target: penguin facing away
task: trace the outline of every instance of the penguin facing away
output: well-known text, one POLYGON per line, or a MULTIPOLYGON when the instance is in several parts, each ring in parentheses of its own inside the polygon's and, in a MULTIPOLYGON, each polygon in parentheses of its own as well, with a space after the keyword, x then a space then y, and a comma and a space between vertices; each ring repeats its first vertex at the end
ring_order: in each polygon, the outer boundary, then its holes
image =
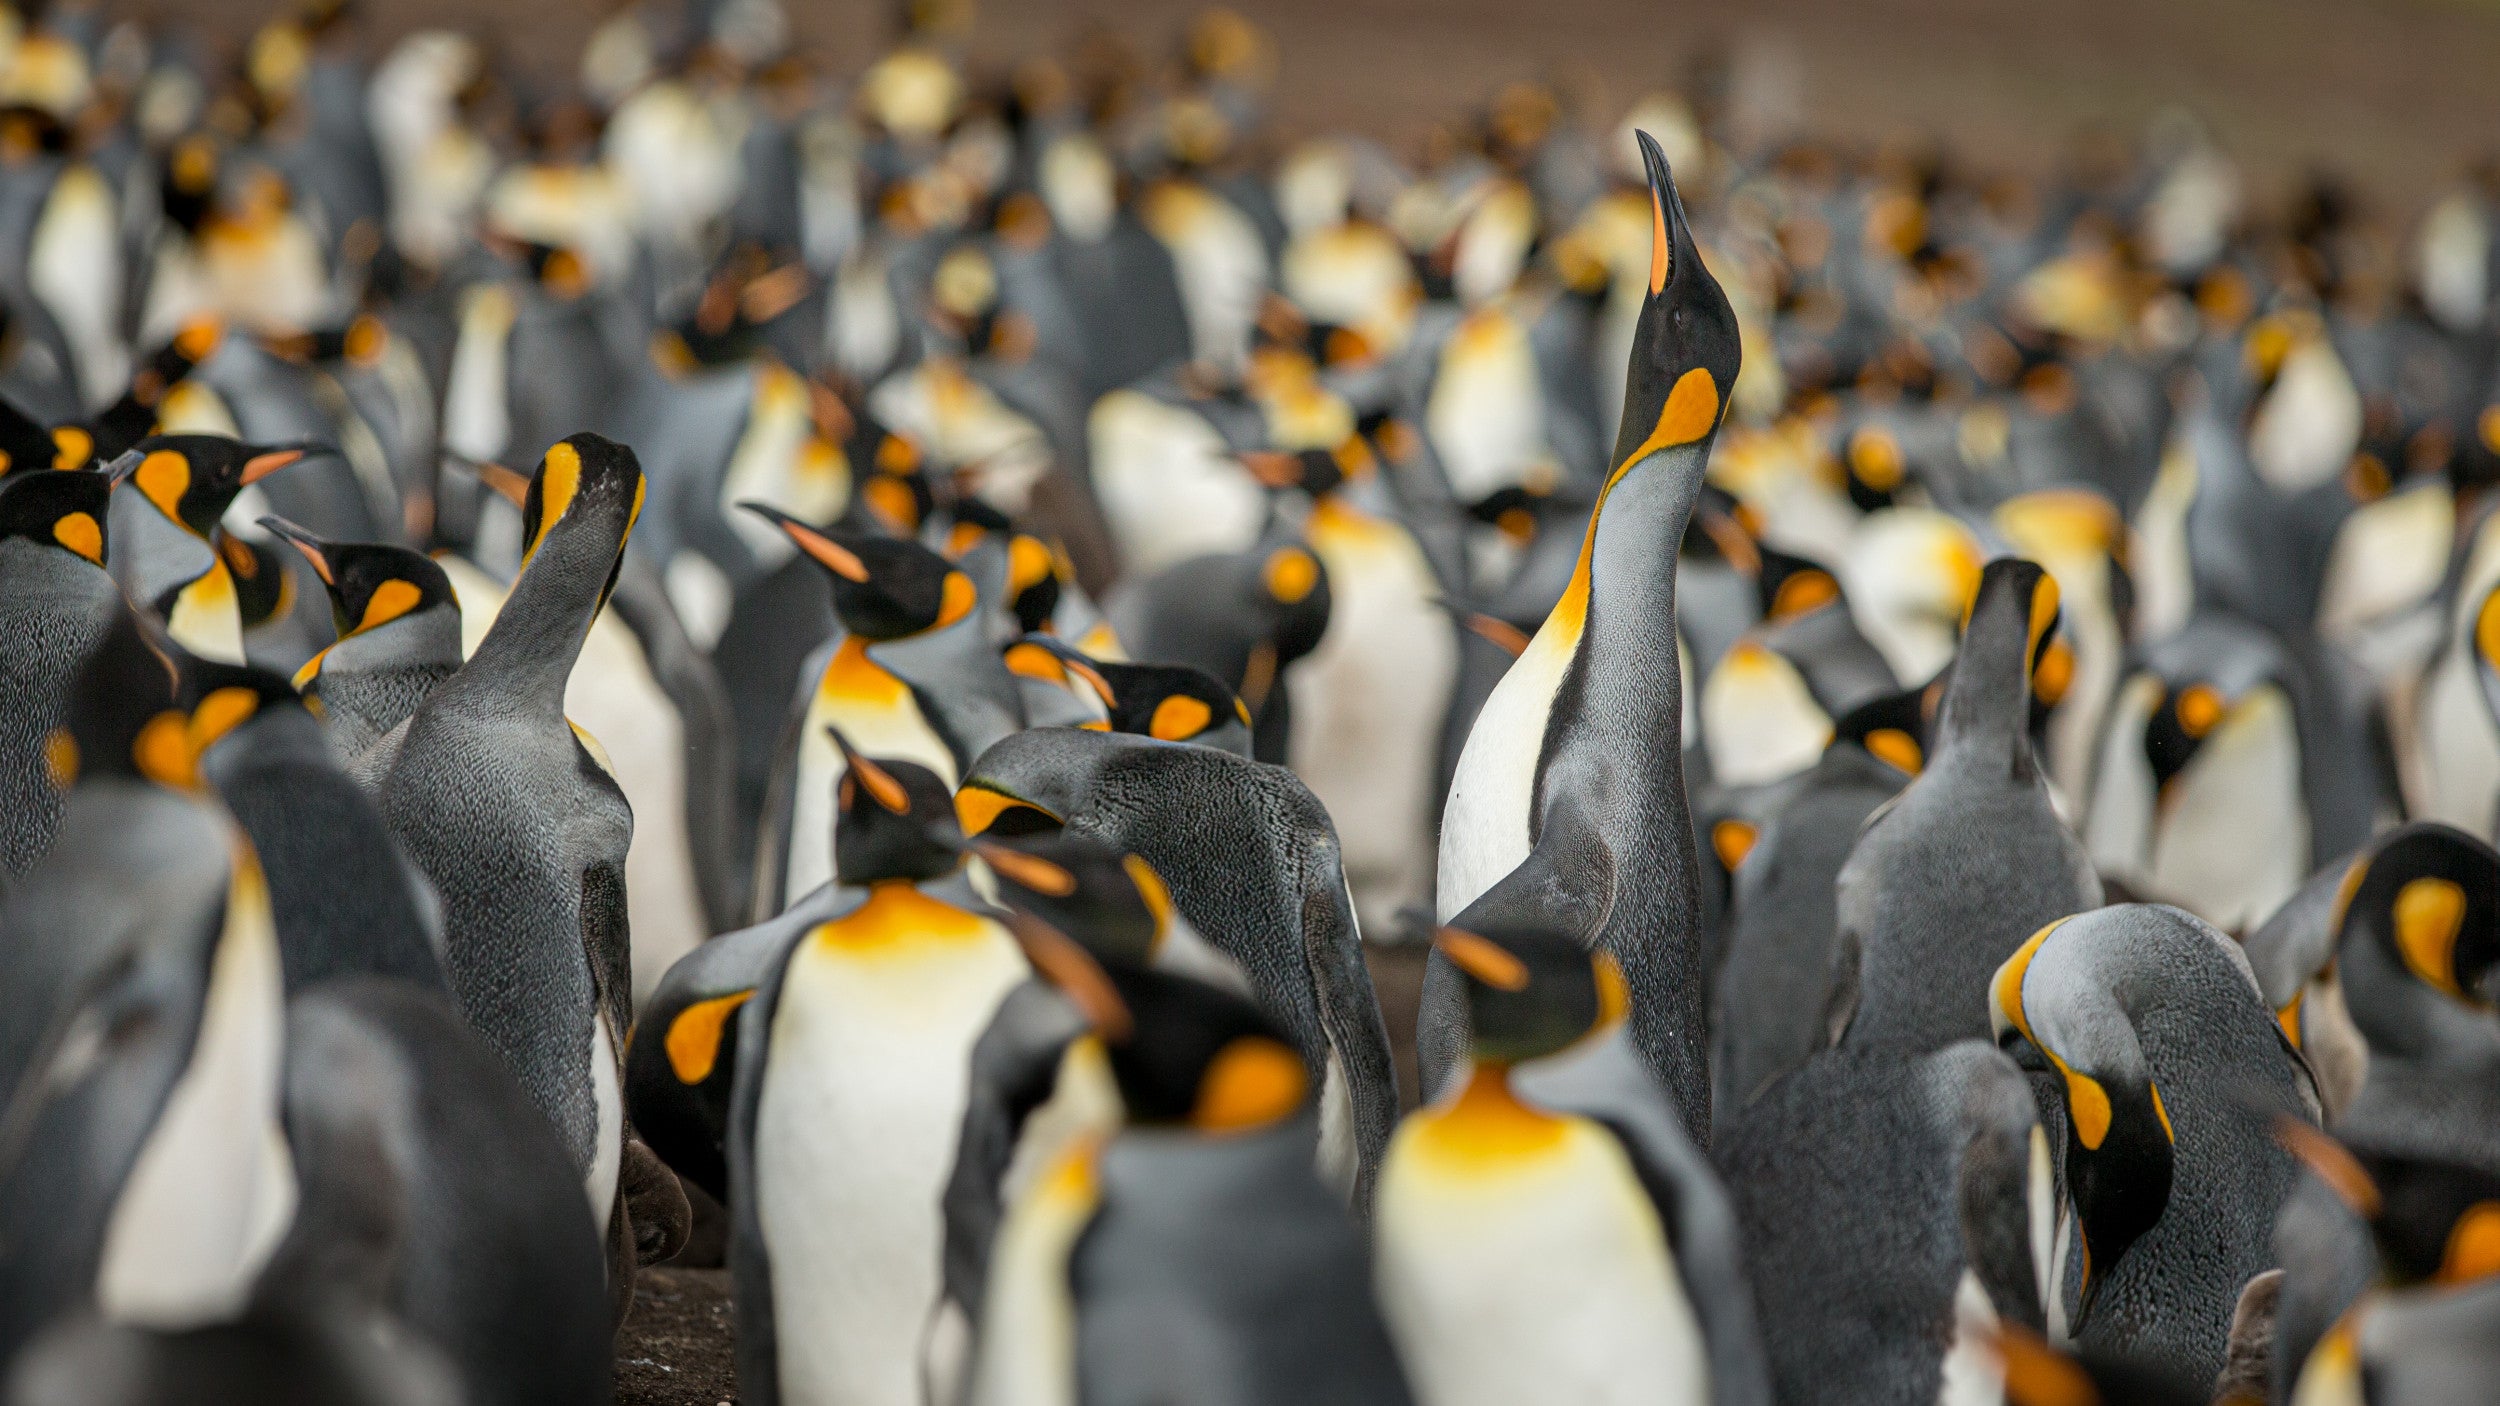
MULTIPOLYGON (((1438 873, 1440 917, 1472 931, 1507 927, 1539 914, 1618 956, 1631 989, 1634 1042, 1679 1101, 1695 1138, 1706 1138, 1709 1098, 1699 946, 1700 909, 1681 772, 1681 688, 1673 631, 1675 554, 1739 365, 1737 327, 1726 297, 1701 260, 1661 152, 1643 135, 1653 211, 1649 293, 1636 337, 1614 466, 1586 533, 1571 587, 1479 713, 1445 807, 1438 873)), ((1437 1088, 1464 1044, 1465 1001, 1446 959, 1434 958, 1417 1043, 1426 1088, 1437 1088)))
POLYGON ((2065 1125, 2059 1176, 2065 1190, 2050 1281, 2057 1289, 2048 1323, 2087 1349, 2117 1352, 2205 1381, 2222 1367, 2235 1299, 2249 1279, 2270 1266, 2269 1233, 2293 1180, 2294 1163, 2273 1134, 2276 1118, 2315 1126, 2318 1105, 2310 1075, 2276 1024, 2237 945, 2194 916, 2162 905, 2121 904, 2060 919, 2037 932, 2002 965, 1988 991, 1988 1012, 1999 1044, 2035 1077, 2035 1097, 2065 1125))
POLYGON ((1038 969, 1065 993, 1092 1029, 1078 1044, 1103 1052, 1124 1118, 1116 1133, 1073 1138, 1010 1210, 996 1237, 968 1400, 978 1406, 1081 1401, 1128 1406, 1187 1399, 1265 1406, 1292 1403, 1399 1406, 1410 1399, 1405 1375, 1369 1288, 1362 1235, 1311 1171, 1312 1078, 1290 1035, 1249 1000, 1176 972, 1096 964, 1085 948, 1039 920, 1018 928, 1038 969))
POLYGON ((1986 991, 1997 966, 2042 924, 2100 904, 2101 889, 2080 844, 2056 813, 2029 726, 2037 671, 2058 615, 2055 581, 2034 563, 2003 558, 1985 569, 1968 628, 1945 685, 1923 769, 1895 801, 1872 816, 1836 880, 1837 935, 1828 1012, 1836 1042, 1845 1048, 1926 1051, 1987 1033, 1986 991))
POLYGON ((172 669, 127 611, 119 611, 71 689, 64 756, 75 758, 57 849, 13 887, 0 919, 12 937, 0 959, 12 998, 0 1026, 0 1073, 17 1127, 1 1162, 0 1357, 12 1357, 48 1319, 90 1305, 110 1321, 162 1329, 197 1326, 236 1317, 298 1205, 279 1117, 284 1007, 282 968, 264 880, 248 841, 199 790, 191 716, 175 706, 172 669))
POLYGON ((49 849, 65 803, 51 740, 61 725, 74 673, 120 609, 120 596, 104 566, 107 554, 106 520, 111 483, 99 472, 12 473, 0 481, 0 873, 12 878, 30 871, 49 849))
POLYGON ((629 1295, 634 1257, 666 1240, 668 1207, 657 1208, 659 1239, 643 1246, 621 1200, 628 1136, 622 1099, 620 1050, 630 1021, 631 977, 623 872, 634 819, 619 788, 562 711, 565 686, 580 649, 611 588, 644 491, 631 450, 586 433, 551 446, 530 486, 523 568, 487 636, 459 671, 436 686, 412 716, 379 794, 385 816, 442 898, 446 967, 463 1012, 555 1123, 579 1169, 609 1250, 611 1292, 629 1295))
POLYGON ((1375 1211, 1379 1300, 1421 1400, 1441 1406, 1514 1401, 1548 1395, 1586 1402, 1718 1401, 1691 1289, 1678 1272, 1658 1171, 1641 1166, 1637 1148, 1601 1121, 1547 1110, 1518 1097, 1510 1078, 1515 1063, 1545 1057, 1623 1018, 1629 996, 1612 954, 1587 952, 1567 929, 1551 926, 1480 933, 1445 927, 1435 945, 1465 978, 1472 1042, 1462 1082, 1401 1125, 1383 1165, 1375 1211))
POLYGON ((973 1043, 1029 967, 1006 926, 922 889, 961 867, 961 836, 946 783, 916 761, 868 759, 837 737, 845 767, 838 788, 837 877, 868 892, 862 902, 789 940, 752 997, 738 1008, 737 1069, 728 1143, 741 1392, 760 1403, 920 1400, 922 1335, 940 1296, 941 1194, 954 1159, 973 1043))

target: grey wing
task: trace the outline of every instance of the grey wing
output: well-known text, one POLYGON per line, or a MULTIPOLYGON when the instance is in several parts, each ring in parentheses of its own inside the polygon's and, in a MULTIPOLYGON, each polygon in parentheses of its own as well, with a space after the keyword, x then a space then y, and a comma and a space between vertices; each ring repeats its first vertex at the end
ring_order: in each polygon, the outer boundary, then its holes
POLYGON ((1972 1063, 1958 1112, 1961 1157, 1956 1176, 1957 1211, 1967 1267, 1975 1274, 1999 1316, 2038 1332, 2047 1331, 2043 1298, 2046 1273, 2035 1257, 2045 1246, 2034 1243, 2031 1201, 2035 1134, 2039 1137, 2040 1174, 2046 1178, 2047 1142, 2039 1127, 2027 1079, 2011 1059, 1975 1040, 1953 1052, 1972 1063))
POLYGON ((1351 1205, 1359 1219, 1368 1220, 1374 1182, 1400 1111, 1393 1057, 1342 871, 1332 862, 1326 875, 1308 875, 1301 922, 1304 952, 1319 999, 1319 1015, 1331 1049, 1341 1061, 1351 1100, 1357 1165, 1351 1205))

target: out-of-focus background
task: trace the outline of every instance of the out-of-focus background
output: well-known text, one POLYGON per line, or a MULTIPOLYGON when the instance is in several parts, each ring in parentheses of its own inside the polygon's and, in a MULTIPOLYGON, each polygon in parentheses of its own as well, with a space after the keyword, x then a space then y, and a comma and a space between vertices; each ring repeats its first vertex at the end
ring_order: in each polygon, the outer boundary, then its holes
MULTIPOLYGON (((1273 36, 1279 60, 1274 105, 1287 133, 1345 125, 1406 143, 1513 78, 1543 79, 1609 117, 1643 91, 1708 72, 1758 115, 1850 141, 1941 141, 1970 162, 2037 167, 2095 128, 2130 133, 2170 107, 2197 116, 2245 166, 2261 198, 2322 171, 2366 195, 2408 206, 2428 199, 2460 166, 2500 145, 2500 0, 2105 0, 2058 4, 2001 0, 1756 0, 1715 4, 1652 0, 1235 0, 1234 7, 1273 36)), ((487 36, 516 70, 568 77, 586 37, 614 0, 374 0, 362 15, 375 40, 441 24, 487 36)), ((1159 55, 1201 0, 995 0, 980 6, 968 53, 998 66, 1103 30, 1159 55)), ((869 0, 791 5, 797 38, 839 72, 862 66, 894 32, 898 6, 869 0)), ((159 0, 134 12, 230 42, 271 15, 265 0, 159 0)))

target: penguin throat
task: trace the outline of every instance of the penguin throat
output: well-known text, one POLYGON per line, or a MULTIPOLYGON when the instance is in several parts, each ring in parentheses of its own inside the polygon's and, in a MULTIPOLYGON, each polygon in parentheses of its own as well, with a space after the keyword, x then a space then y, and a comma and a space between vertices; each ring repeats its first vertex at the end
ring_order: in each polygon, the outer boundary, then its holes
POLYGON ((1478 1059, 1461 1091, 1418 1119, 1418 1136, 1427 1139, 1433 1151, 1443 1156, 1469 1161, 1507 1160, 1548 1151, 1567 1134, 1566 1121, 1520 1101, 1512 1087, 1508 1062, 1478 1059))

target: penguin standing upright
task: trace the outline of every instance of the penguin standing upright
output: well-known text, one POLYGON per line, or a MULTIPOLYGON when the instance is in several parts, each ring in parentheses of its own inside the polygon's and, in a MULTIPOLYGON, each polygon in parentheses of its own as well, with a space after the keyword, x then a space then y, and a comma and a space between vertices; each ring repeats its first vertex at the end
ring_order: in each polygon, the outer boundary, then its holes
POLYGON ((12 878, 27 872, 48 852, 62 812, 64 775, 54 764, 54 729, 59 728, 74 672, 120 608, 119 594, 105 568, 107 507, 112 484, 104 475, 90 471, 59 472, 39 470, 0 477, 0 873, 12 878))
MULTIPOLYGON (((1706 1137, 1708 1109, 1699 900, 1681 770, 1682 694, 1673 631, 1675 555, 1739 364, 1738 329, 1726 297, 1701 260, 1662 153, 1643 133, 1653 215, 1649 293, 1637 334, 1613 468, 1588 528, 1571 586, 1477 716, 1445 807, 1438 876, 1439 916, 1471 930, 1496 925, 1497 916, 1542 911, 1618 957, 1630 986, 1635 1044, 1678 1099, 1694 1137, 1706 1137)), ((1453 969, 1434 959, 1417 1046, 1427 1088, 1437 1088, 1463 1045, 1466 1010, 1453 969)))
POLYGON ((1248 1000, 1199 980, 1162 970, 1096 965, 1083 947, 1036 918, 1019 930, 1038 966, 1066 991, 1094 1026, 1087 1039, 1115 1081, 1124 1124, 1113 1134, 1077 1138, 1045 1166, 999 1227, 970 1392, 972 1406, 1021 1406, 1073 1401, 1138 1406, 1215 1394, 1241 1406, 1401 1406, 1410 1400, 1406 1377, 1369 1288, 1361 1234, 1311 1172, 1307 1154, 1314 1118, 1310 1073, 1286 1031, 1248 1000))
POLYGON ((382 543, 328 543, 281 518, 264 518, 261 524, 299 551, 321 581, 330 599, 338 639, 305 663, 294 682, 305 698, 319 701, 331 745, 343 763, 352 764, 414 713, 434 687, 457 671, 462 661, 460 604, 444 568, 420 552, 382 543))
POLYGON ((593 434, 561 440, 544 455, 528 495, 524 565, 493 627, 461 670, 437 686, 411 718, 380 792, 384 814, 443 900, 446 965, 461 1008, 556 1125, 577 1165, 608 1246, 611 1292, 629 1296, 635 1255, 665 1240, 668 1227, 632 1225, 620 1177, 629 1150, 621 1088, 621 1048, 631 1020, 631 976, 623 872, 633 822, 630 808, 592 746, 563 716, 564 685, 611 587, 644 490, 632 451, 593 434))
POLYGON ((254 446, 221 435, 155 435, 140 441, 110 465, 117 485, 133 489, 113 514, 116 575, 132 599, 164 617, 169 635, 191 653, 232 663, 244 663, 241 615, 233 572, 210 538, 227 509, 245 488, 305 457, 313 445, 254 446))
POLYGON ((943 1237, 939 1203, 955 1154, 974 1042, 1029 968, 1013 937, 999 921, 930 895, 921 886, 961 867, 961 834, 946 783, 916 761, 868 759, 837 737, 845 767, 837 784, 837 878, 868 893, 845 913, 791 935, 740 1012, 736 1080, 728 1147, 741 1392, 757 1403, 910 1403, 922 1400, 922 1337, 938 1301, 943 1237))
POLYGON ((1986 567, 1970 621, 1941 698, 1924 769, 1897 800, 1870 819, 1836 881, 1838 934, 1828 1014, 1838 1043, 1851 1049, 1921 1052, 1985 1034, 1987 984, 1998 965, 2039 925, 2100 904, 2101 888, 2079 842, 2057 815, 2029 728, 2036 672, 2059 614, 2055 581, 2033 563, 2008 558, 1986 567))
POLYGON ((2088 1349, 2118 1352, 2206 1381, 2222 1367, 2234 1305, 2245 1283, 2270 1265, 2269 1233, 2294 1177, 2293 1160, 2274 1138, 2275 1119, 2315 1125, 2318 1107, 2311 1077, 2273 1018, 2236 943, 2181 909, 2124 903, 2055 921, 2034 934, 1998 970, 1985 999, 1995 1036, 2035 1078, 2035 1097, 2065 1125, 2058 1170, 2065 1193, 2053 1255, 2049 1325, 2088 1349))
POLYGON ((280 954, 261 871, 248 840, 200 793, 189 716, 175 706, 172 669, 127 611, 119 611, 77 678, 69 700, 64 777, 72 782, 55 851, 13 887, 1 920, 12 937, 0 957, 11 998, 0 1024, 0 1088, 7 1089, 15 1131, 1 1157, 0 1359, 11 1358, 49 1318, 90 1306, 112 1321, 164 1328, 198 1326, 236 1317, 294 1213, 298 1194, 279 1120, 284 1001, 280 954))
POLYGON ((844 635, 811 658, 777 764, 757 847, 756 916, 767 917, 826 881, 834 859, 832 801, 842 762, 829 730, 837 727, 863 750, 925 765, 951 787, 983 748, 1022 724, 1016 686, 988 636, 978 590, 970 575, 916 542, 818 529, 769 508, 750 509, 778 524, 828 576, 844 635))
POLYGON ((1677 1255, 1697 1199, 1714 1200, 1717 1192, 1684 1183, 1685 1170, 1613 1121, 1554 1110, 1514 1090, 1513 1068, 1610 1031, 1626 1017, 1627 989, 1612 953, 1589 953, 1567 928, 1548 925, 1479 932, 1444 927, 1434 942, 1464 979, 1470 1018, 1469 1063, 1461 1082, 1401 1126, 1383 1166, 1375 1214, 1380 1302, 1422 1403, 1451 1406, 1554 1397, 1587 1402, 1767 1402, 1770 1398, 1746 1320, 1725 1311, 1745 1286, 1692 1276, 1677 1255), (1744 1343, 1719 1341, 1741 1324, 1744 1343))

